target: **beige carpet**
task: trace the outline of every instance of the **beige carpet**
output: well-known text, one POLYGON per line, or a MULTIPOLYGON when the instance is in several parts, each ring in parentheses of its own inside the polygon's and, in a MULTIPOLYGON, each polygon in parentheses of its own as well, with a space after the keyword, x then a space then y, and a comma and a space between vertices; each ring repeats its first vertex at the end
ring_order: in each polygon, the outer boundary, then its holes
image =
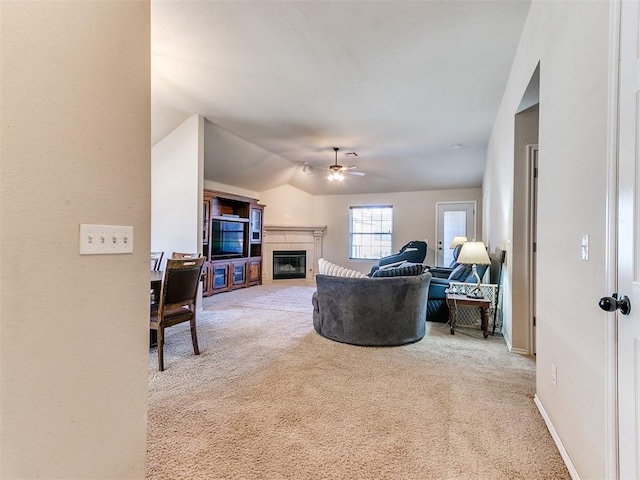
POLYGON ((311 296, 314 284, 303 281, 283 281, 205 298, 198 328, 201 356, 193 356, 187 324, 167 330, 164 373, 157 372, 157 350, 152 348, 149 363, 149 399, 147 477, 153 479, 569 479, 569 475, 534 403, 535 373, 533 360, 508 352, 502 338, 483 339, 476 329, 460 329, 453 337, 442 324, 428 323, 426 336, 414 345, 386 348, 357 347, 333 342, 316 334, 312 326, 311 296))

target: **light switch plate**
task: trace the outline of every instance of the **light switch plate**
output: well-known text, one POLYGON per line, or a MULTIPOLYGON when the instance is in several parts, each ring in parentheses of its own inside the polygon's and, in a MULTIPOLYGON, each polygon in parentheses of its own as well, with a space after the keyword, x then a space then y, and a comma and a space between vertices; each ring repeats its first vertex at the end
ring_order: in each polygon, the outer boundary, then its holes
POLYGON ((105 254, 128 254, 133 253, 133 226, 127 226, 99 225, 85 224, 80 224, 79 253, 82 255, 105 254))
POLYGON ((589 260, 589 234, 585 234, 582 238, 581 243, 581 258, 584 262, 589 260))

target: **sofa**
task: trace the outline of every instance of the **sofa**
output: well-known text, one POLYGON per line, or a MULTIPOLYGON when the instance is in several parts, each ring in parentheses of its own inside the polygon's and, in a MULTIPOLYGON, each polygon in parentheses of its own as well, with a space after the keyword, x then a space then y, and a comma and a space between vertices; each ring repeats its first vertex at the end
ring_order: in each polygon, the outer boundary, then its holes
POLYGON ((320 274, 316 275, 317 290, 312 296, 314 329, 322 336, 335 341, 349 344, 365 346, 398 346, 418 341, 425 335, 428 290, 432 275, 427 272, 419 275, 353 278, 324 275, 320 274))

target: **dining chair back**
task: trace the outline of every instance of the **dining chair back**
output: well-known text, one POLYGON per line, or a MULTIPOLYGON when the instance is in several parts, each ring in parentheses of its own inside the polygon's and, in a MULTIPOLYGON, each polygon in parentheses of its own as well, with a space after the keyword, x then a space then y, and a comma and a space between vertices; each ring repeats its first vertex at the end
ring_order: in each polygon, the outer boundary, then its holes
POLYGON ((151 270, 154 271, 158 271, 160 268, 164 254, 164 252, 151 252, 151 270))
POLYGON ((202 255, 198 253, 189 253, 177 252, 173 252, 171 258, 174 259, 194 258, 198 258, 202 255))
POLYGON ((150 328, 157 331, 158 367, 160 371, 164 371, 164 329, 189 320, 193 347, 195 355, 199 355, 196 327, 196 300, 201 273, 204 261, 203 257, 198 258, 168 259, 164 273, 159 302, 156 306, 151 306, 150 321, 150 328))

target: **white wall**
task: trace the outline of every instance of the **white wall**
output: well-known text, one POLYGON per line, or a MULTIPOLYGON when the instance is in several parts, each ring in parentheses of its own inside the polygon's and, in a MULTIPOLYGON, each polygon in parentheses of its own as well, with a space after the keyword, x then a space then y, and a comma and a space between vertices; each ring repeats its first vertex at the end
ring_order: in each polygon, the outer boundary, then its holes
MULTIPOLYGON (((581 478, 607 478, 606 395, 606 347, 607 317, 598 307, 597 300, 605 293, 605 208, 608 117, 609 2, 551 2, 534 0, 523 34, 492 134, 488 150, 488 162, 483 187, 485 194, 485 237, 492 246, 509 242, 513 225, 514 115, 536 65, 540 61, 540 94, 537 317, 537 397, 568 453, 570 462, 581 478), (588 262, 580 260, 580 243, 582 234, 591 234, 591 256, 588 262), (558 366, 557 388, 551 384, 551 364, 558 366)), ((509 294, 512 279, 508 270, 505 274, 505 295, 509 294)))
POLYGON ((264 225, 287 225, 308 226, 315 225, 314 196, 308 193, 289 185, 286 185, 276 188, 260 192, 260 202, 266 205, 264 216, 264 225))
POLYGON ((204 176, 209 180, 224 184, 228 182, 229 177, 238 178, 238 171, 242 171, 240 183, 250 190, 267 189, 288 183, 295 172, 299 169, 299 165, 223 129, 206 119, 204 123, 205 160, 204 176), (274 171, 278 173, 274 179, 274 171))
POLYGON ((192 115, 162 140, 155 145, 152 150, 151 177, 151 251, 165 251, 164 264, 173 251, 182 252, 201 252, 202 246, 201 242, 203 191, 203 174, 204 118, 199 115, 192 115))
MULTIPOLYGON (((425 263, 429 265, 435 265, 436 227, 436 203, 447 201, 477 201, 479 219, 482 211, 482 190, 478 189, 440 190, 413 192, 355 195, 318 196, 315 200, 316 217, 319 223, 328 225, 327 235, 324 252, 325 257, 335 263, 366 273, 377 262, 351 261, 348 258, 349 206, 392 205, 394 210, 393 250, 397 251, 410 240, 427 240, 428 251, 425 263)), ((477 238, 481 238, 482 230, 478 220, 477 238)))
POLYGON ((403 245, 412 240, 427 240, 428 246, 427 264, 433 265, 435 261, 435 247, 436 202, 449 201, 476 201, 478 205, 478 239, 482 233, 480 223, 482 208, 482 189, 440 190, 416 192, 318 196, 309 195, 291 186, 287 186, 261 192, 260 199, 268 206, 265 210, 265 225, 327 225, 327 232, 323 241, 323 254, 325 258, 337 264, 365 273, 369 272, 371 267, 375 262, 349 260, 348 243, 349 219, 349 206, 384 205, 394 205, 394 251, 399 250, 403 245))
POLYGON ((53 478, 76 479, 109 478, 145 478, 149 289, 150 133, 150 16, 148 0, 119 2, 96 0, 89 2, 0 2, 1 125, 0 228, 0 477, 10 479, 53 478), (77 249, 80 223, 127 225, 134 226, 134 254, 80 256, 77 249))

